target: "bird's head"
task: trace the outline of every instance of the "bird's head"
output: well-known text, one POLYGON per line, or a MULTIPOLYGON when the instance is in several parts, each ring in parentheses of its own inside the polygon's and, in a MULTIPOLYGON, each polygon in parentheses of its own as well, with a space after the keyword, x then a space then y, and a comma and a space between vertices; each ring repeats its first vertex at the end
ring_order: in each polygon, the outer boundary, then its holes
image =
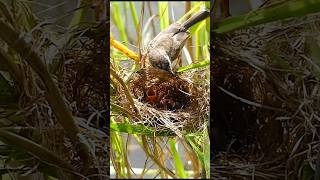
POLYGON ((172 68, 172 64, 170 59, 166 52, 164 50, 160 49, 153 48, 155 49, 150 49, 148 53, 149 60, 150 64, 154 67, 168 72, 174 75, 172 68))

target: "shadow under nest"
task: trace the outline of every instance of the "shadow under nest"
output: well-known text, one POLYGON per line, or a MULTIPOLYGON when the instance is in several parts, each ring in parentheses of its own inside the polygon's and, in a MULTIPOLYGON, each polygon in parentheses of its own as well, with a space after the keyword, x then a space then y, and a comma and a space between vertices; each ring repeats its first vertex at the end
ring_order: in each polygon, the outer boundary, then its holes
MULTIPOLYGON (((205 76, 204 70, 182 73, 178 76, 173 76, 164 74, 151 67, 147 67, 136 72, 130 79, 128 84, 130 92, 133 96, 134 104, 138 111, 137 117, 131 120, 133 124, 141 124, 158 132, 167 130, 173 134, 180 136, 182 136, 182 131, 191 132, 201 131, 204 126, 204 121, 208 118, 209 108, 209 81, 204 80, 206 75, 205 76), (196 82, 194 81, 194 77, 198 77, 203 80, 196 82)), ((118 101, 125 106, 130 107, 125 97, 118 101)))
POLYGON ((317 66, 309 59, 314 44, 320 44, 320 32, 315 30, 320 27, 319 15, 312 15, 301 18, 293 18, 285 21, 272 23, 240 30, 221 36, 215 36, 213 44, 215 56, 211 67, 213 92, 213 113, 211 129, 213 129, 213 136, 212 143, 214 151, 211 157, 213 161, 211 165, 211 177, 219 179, 244 179, 248 178, 263 179, 297 179, 303 177, 309 172, 311 178, 316 170, 316 165, 319 161, 319 134, 320 84, 319 77, 316 72, 317 66))

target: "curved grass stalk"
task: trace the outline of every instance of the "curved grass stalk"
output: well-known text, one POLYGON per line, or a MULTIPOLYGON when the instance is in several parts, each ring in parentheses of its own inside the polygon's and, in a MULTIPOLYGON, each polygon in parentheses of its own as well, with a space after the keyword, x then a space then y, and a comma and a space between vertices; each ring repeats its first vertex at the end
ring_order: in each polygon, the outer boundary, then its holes
POLYGON ((166 172, 164 173, 166 173, 173 178, 177 178, 175 174, 167 169, 167 168, 163 166, 159 160, 154 156, 152 154, 149 146, 148 145, 146 136, 143 135, 142 138, 142 146, 144 150, 144 151, 148 157, 149 156, 158 166, 158 167, 164 171, 166 172))
POLYGON ((197 3, 194 7, 182 16, 178 21, 180 23, 181 23, 187 19, 185 18, 187 18, 193 13, 199 10, 200 6, 204 4, 200 3, 197 3))
MULTIPOLYGON (((189 157, 192 163, 193 172, 193 176, 195 179, 199 177, 200 177, 200 171, 202 166, 201 165, 199 160, 191 146, 187 143, 187 139, 185 137, 181 142, 181 143, 183 146, 186 152, 186 156, 189 157)), ((187 174, 191 175, 190 173, 187 174)))
POLYGON ((114 103, 110 102, 111 108, 112 106, 115 110, 116 109, 120 111, 131 119, 135 116, 130 112, 128 111, 124 108, 114 103))
POLYGON ((168 131, 155 132, 155 131, 146 127, 142 125, 134 125, 126 123, 118 123, 110 122, 110 129, 114 131, 127 133, 130 134, 140 134, 148 136, 176 136, 175 133, 172 132, 168 130, 168 131))
POLYGON ((67 176, 72 179, 76 179, 80 178, 71 173, 73 172, 76 173, 75 169, 69 164, 59 157, 56 154, 42 146, 24 137, 18 135, 2 128, 0 128, 0 139, 6 143, 17 147, 22 150, 26 151, 30 154, 44 161, 47 163, 63 169, 64 169, 66 173, 68 170, 68 174, 67 176))
POLYGON ((158 12, 160 19, 160 29, 162 30, 169 26, 169 13, 168 9, 169 3, 167 2, 158 2, 158 12))
MULTIPOLYGON (((82 23, 86 21, 86 15, 88 12, 90 5, 91 7, 91 2, 87 0, 82 0, 78 2, 77 8, 76 8, 72 17, 72 19, 69 25, 69 29, 71 29, 78 26, 82 23)), ((57 4, 55 7, 61 6, 62 2, 61 4, 57 4)), ((49 9, 53 7, 48 8, 49 9)))
POLYGON ((145 9, 145 2, 142 2, 140 14, 141 14, 139 21, 139 23, 137 27, 136 28, 136 32, 138 39, 137 37, 138 42, 139 56, 140 57, 142 56, 141 52, 142 36, 141 31, 143 28, 144 15, 145 9))
POLYGON ((179 67, 177 70, 177 72, 182 72, 187 71, 193 69, 204 67, 209 66, 210 64, 210 60, 204 60, 202 61, 194 64, 186 65, 188 66, 179 67))
POLYGON ((130 10, 132 17, 135 28, 137 29, 139 25, 138 17, 137 15, 136 8, 133 2, 131 1, 130 1, 126 3, 130 4, 129 5, 130 10))
MULTIPOLYGON (((210 18, 207 18, 206 21, 206 30, 209 34, 210 30, 210 18)), ((206 1, 205 4, 206 9, 210 10, 210 3, 211 5, 210 1, 206 1)))
POLYGON ((113 14, 112 18, 113 22, 117 25, 117 27, 120 33, 120 39, 125 42, 126 46, 128 43, 128 39, 125 29, 124 23, 121 17, 121 13, 122 14, 120 10, 119 3, 120 2, 116 2, 114 1, 110 3, 113 8, 113 14))
MULTIPOLYGON (((153 153, 155 157, 158 157, 159 161, 161 164, 165 164, 165 154, 162 147, 160 145, 158 139, 161 141, 161 138, 156 136, 154 136, 153 138, 152 136, 153 142, 152 144, 154 148, 154 153, 153 153)), ((164 173, 165 172, 159 170, 160 176, 163 179, 168 179, 168 175, 164 173)))
MULTIPOLYGON (((155 16, 153 12, 152 13, 151 2, 149 1, 147 1, 148 10, 149 14, 149 16, 153 18, 153 16, 155 16)), ((151 21, 152 32, 154 37, 156 36, 156 30, 154 22, 154 20, 151 21)))
POLYGON ((203 55, 202 48, 201 44, 203 43, 202 40, 205 33, 205 29, 203 27, 205 26, 206 22, 207 21, 202 21, 204 22, 200 22, 195 28, 196 28, 195 33, 196 34, 195 39, 196 55, 196 59, 192 62, 196 62, 199 59, 204 58, 200 56, 203 55))
POLYGON ((130 104, 136 113, 138 113, 138 116, 140 116, 139 110, 138 110, 134 104, 133 98, 132 97, 126 85, 119 75, 111 68, 110 69, 110 74, 115 78, 116 78, 123 88, 125 94, 130 104))
POLYGON ((117 173, 117 178, 122 178, 126 177, 125 168, 125 163, 123 159, 121 158, 124 153, 124 148, 122 143, 123 143, 121 135, 117 132, 110 133, 111 141, 111 146, 113 147, 114 153, 112 153, 115 157, 111 158, 113 163, 113 165, 117 173))
POLYGON ((170 148, 173 156, 176 169, 177 173, 180 178, 188 178, 188 176, 184 169, 183 164, 181 160, 178 152, 175 146, 177 142, 174 139, 170 138, 169 141, 170 148))

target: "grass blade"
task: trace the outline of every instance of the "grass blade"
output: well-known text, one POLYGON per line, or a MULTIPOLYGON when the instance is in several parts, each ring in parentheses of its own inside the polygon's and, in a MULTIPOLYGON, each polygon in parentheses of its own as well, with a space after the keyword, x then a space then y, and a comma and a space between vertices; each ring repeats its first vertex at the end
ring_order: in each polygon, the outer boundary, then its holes
POLYGON ((298 0, 296 1, 291 1, 268 7, 269 8, 259 9, 255 11, 252 11, 246 14, 228 18, 223 21, 216 24, 216 28, 213 31, 214 33, 221 34, 227 33, 237 29, 262 24, 287 18, 303 16, 311 13, 320 12, 320 0, 298 0))
POLYGON ((168 2, 158 2, 159 10, 160 23, 160 26, 161 30, 162 30, 169 26, 169 15, 168 6, 168 2))
POLYGON ((121 41, 125 43, 127 47, 128 44, 128 41, 124 25, 124 23, 121 16, 123 14, 120 11, 120 10, 118 2, 112 2, 113 9, 114 13, 113 11, 114 22, 117 26, 118 29, 120 33, 120 37, 121 41))
POLYGON ((205 67, 210 65, 210 60, 203 60, 203 61, 193 64, 186 66, 181 67, 177 69, 177 72, 182 72, 187 71, 193 69, 205 67))
POLYGON ((134 4, 131 0, 129 3, 130 10, 132 17, 135 28, 138 29, 138 25, 139 25, 136 9, 134 4))
POLYGON ((176 141, 174 139, 170 138, 169 141, 170 147, 172 152, 175 165, 178 176, 178 177, 183 178, 188 178, 188 177, 184 169, 183 164, 181 160, 179 155, 175 146, 176 145, 176 141))

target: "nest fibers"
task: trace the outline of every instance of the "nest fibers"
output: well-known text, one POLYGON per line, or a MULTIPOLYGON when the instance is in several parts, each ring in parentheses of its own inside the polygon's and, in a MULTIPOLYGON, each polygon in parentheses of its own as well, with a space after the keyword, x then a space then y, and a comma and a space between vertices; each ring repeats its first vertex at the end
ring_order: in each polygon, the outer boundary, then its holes
MULTIPOLYGON (((133 124, 142 124, 156 129, 156 131, 168 130, 169 129, 181 138, 182 135, 182 131, 201 131, 205 125, 204 121, 208 119, 209 107, 209 78, 204 76, 209 75, 209 70, 193 70, 182 74, 178 77, 170 76, 165 73, 160 72, 150 66, 137 72, 130 79, 128 86, 134 100, 134 104, 139 111, 140 117, 131 120, 133 124)), ((119 100, 121 104, 125 104, 129 107, 127 100, 124 98, 119 100)), ((128 109, 134 114, 131 108, 128 109)))
POLYGON ((319 53, 320 41, 320 25, 319 14, 300 18, 292 18, 284 21, 280 21, 237 31, 218 38, 216 40, 217 48, 221 54, 220 61, 238 61, 246 62, 248 67, 254 70, 251 76, 253 89, 248 90, 253 92, 254 96, 249 99, 254 101, 251 105, 258 106, 259 112, 257 120, 258 131, 254 134, 257 139, 253 144, 245 144, 249 147, 243 155, 236 152, 223 153, 215 157, 215 164, 213 164, 212 176, 215 178, 229 177, 255 177, 259 179, 299 179, 310 169, 315 170, 315 166, 316 162, 320 163, 320 159, 316 156, 320 157, 319 148, 320 104, 319 57, 314 54, 319 53), (272 136, 277 133, 276 129, 281 129, 280 133, 276 137, 272 136))

